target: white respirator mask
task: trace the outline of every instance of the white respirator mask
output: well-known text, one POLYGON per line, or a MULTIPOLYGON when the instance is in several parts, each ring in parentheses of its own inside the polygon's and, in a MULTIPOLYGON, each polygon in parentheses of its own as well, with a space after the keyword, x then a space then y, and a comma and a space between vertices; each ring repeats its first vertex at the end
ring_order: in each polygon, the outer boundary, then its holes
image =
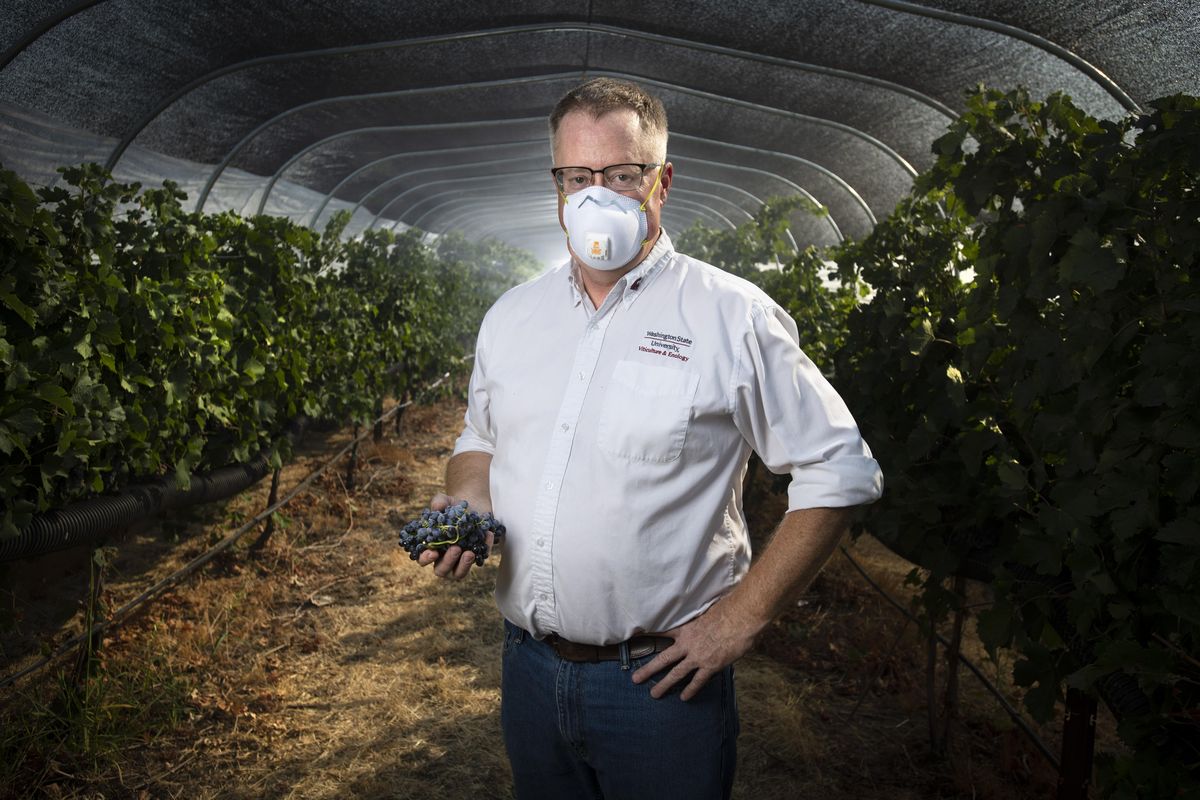
POLYGON ((590 186, 577 192, 564 196, 563 220, 571 250, 582 263, 592 268, 603 271, 619 269, 627 265, 648 241, 648 221, 645 209, 658 183, 656 176, 655 185, 643 202, 601 186, 590 186))

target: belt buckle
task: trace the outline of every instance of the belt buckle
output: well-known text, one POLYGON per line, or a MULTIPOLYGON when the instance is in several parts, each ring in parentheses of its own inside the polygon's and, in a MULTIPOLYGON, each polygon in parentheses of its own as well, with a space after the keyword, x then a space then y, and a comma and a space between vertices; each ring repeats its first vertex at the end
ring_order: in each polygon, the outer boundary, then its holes
POLYGON ((630 658, 639 658, 657 652, 657 640, 653 637, 647 637, 642 643, 634 645, 633 640, 630 641, 629 654, 630 658))

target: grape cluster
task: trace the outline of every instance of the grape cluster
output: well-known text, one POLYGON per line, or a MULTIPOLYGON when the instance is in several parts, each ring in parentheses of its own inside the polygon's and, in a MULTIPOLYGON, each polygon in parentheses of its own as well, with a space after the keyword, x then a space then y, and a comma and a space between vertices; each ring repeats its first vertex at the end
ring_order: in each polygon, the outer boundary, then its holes
POLYGON ((484 564, 488 551, 486 532, 493 532, 494 543, 499 543, 505 535, 505 526, 497 521, 490 512, 480 515, 473 511, 468 511, 468 502, 464 500, 441 511, 426 508, 419 517, 408 522, 401 528, 399 543, 415 561, 425 550, 445 551, 450 545, 457 545, 475 554, 475 564, 484 564))

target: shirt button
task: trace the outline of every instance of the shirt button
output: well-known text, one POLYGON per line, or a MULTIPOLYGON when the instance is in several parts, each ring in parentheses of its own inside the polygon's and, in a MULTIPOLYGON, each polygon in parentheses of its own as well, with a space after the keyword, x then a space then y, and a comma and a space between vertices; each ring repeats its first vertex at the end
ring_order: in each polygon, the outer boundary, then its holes
POLYGON ((544 547, 544 538, 539 538, 537 541, 537 545, 540 547, 544 547))
POLYGON ((586 378, 583 372, 580 372, 578 375, 579 380, 582 381, 586 378))
POLYGON ((547 489, 552 489, 554 485, 552 481, 547 481, 545 485, 546 490, 547 489))
POLYGON ((561 430, 565 432, 569 430, 570 427, 568 423, 563 423, 561 426, 561 430))

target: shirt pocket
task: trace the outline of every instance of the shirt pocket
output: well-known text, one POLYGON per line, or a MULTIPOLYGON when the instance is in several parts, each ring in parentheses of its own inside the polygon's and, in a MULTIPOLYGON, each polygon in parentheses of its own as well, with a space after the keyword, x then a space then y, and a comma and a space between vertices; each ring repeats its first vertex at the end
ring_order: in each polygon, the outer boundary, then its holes
POLYGON ((603 402, 598 423, 597 442, 599 449, 606 454, 633 461, 668 462, 678 459, 682 451, 692 414, 692 406, 699 381, 699 375, 687 369, 657 367, 630 361, 619 361, 615 367, 610 385, 603 402))

